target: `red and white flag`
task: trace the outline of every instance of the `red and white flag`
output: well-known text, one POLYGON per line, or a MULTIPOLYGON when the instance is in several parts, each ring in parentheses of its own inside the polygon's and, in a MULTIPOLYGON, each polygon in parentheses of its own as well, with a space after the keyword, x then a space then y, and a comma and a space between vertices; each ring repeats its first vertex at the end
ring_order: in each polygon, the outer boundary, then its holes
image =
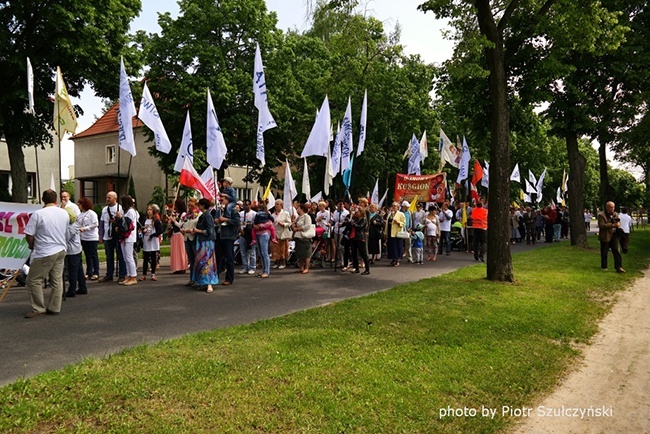
POLYGON ((185 158, 182 169, 180 175, 180 184, 186 187, 194 189, 200 191, 204 198, 210 199, 214 199, 214 195, 208 188, 203 181, 194 168, 189 158, 185 158))

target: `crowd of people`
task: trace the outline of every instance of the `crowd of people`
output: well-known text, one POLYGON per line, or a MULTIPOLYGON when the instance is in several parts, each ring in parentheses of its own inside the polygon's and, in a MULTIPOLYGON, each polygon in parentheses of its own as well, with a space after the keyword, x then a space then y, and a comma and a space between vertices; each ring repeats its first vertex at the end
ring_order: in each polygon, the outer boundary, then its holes
MULTIPOLYGON (((328 200, 310 204, 294 202, 287 207, 280 198, 271 204, 264 200, 254 204, 249 200, 237 201, 230 177, 222 179, 218 203, 205 199, 179 199, 167 205, 163 214, 156 204, 147 205, 145 216, 139 216, 132 197, 125 195, 119 199, 114 191, 106 194, 106 203, 98 217, 89 199, 81 198, 77 205, 70 201, 70 195, 64 191, 57 207, 57 193, 49 189, 43 193, 44 207, 33 214, 25 233, 32 252, 27 284, 33 311, 25 316, 31 318, 45 314, 58 314, 62 296, 73 297, 88 293, 87 280, 109 282, 116 278, 119 284, 130 286, 146 280, 157 281, 162 239, 166 236, 170 242, 170 271, 190 275, 185 286, 195 286, 211 294, 216 284, 231 285, 235 281, 236 263, 242 264, 238 273, 268 278, 272 269, 285 269, 294 258, 297 273, 308 274, 315 254, 320 262, 345 271, 369 276, 372 266, 385 256, 393 267, 399 267, 403 260, 420 265, 426 261, 437 262, 439 254, 450 255, 453 248, 473 252, 475 260, 484 262, 487 240, 488 209, 481 201, 469 203, 419 203, 413 212, 409 201, 395 202, 384 209, 362 197, 355 203, 328 200), (98 247, 101 241, 106 257, 105 275, 100 279, 98 247), (52 288, 48 307, 44 303, 42 287, 46 278, 52 288), (139 250, 142 252, 142 275, 138 278, 139 250), (69 281, 68 289, 64 292, 64 273, 69 281), (82 251, 85 257, 85 273, 83 269, 82 251)), ((534 244, 543 238, 550 244, 568 236, 569 216, 566 207, 537 209, 513 207, 510 220, 511 243, 534 244)), ((627 252, 632 220, 623 208, 620 215, 614 212, 614 204, 609 202, 598 218, 601 247, 601 267, 606 268, 608 251, 613 251, 616 272, 624 272, 620 251, 627 252)), ((591 214, 585 209, 585 224, 591 224, 591 214)))

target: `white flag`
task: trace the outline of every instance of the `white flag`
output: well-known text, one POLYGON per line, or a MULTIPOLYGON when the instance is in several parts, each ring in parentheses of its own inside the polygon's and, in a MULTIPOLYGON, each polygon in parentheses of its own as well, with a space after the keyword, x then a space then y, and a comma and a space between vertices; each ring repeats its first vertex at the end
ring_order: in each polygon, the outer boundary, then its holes
POLYGON ((145 82, 143 89, 142 97, 138 117, 147 127, 151 129, 154 134, 155 145, 157 150, 164 153, 169 153, 171 149, 171 144, 158 112, 151 94, 146 83, 145 82))
POLYGON ((532 203, 532 200, 530 195, 526 194, 524 194, 524 202, 527 203, 532 203))
POLYGON ((270 191, 267 200, 268 198, 267 208, 268 210, 272 209, 275 205, 276 198, 275 200, 275 198, 271 192, 270 191))
POLYGON ((543 183, 547 172, 547 169, 545 168, 538 181, 536 185, 536 190, 540 196, 543 187, 543 183))
POLYGON ((351 100, 349 99, 345 114, 342 122, 341 137, 341 173, 348 169, 350 166, 350 160, 353 151, 352 134, 351 100))
POLYGON ((463 141, 462 154, 460 163, 459 172, 456 182, 460 184, 462 180, 467 179, 469 171, 469 164, 471 157, 468 145, 466 141, 465 137, 463 137, 463 141))
POLYGON ((50 189, 54 191, 57 191, 54 175, 52 172, 51 174, 50 189))
POLYGON ((136 152, 134 136, 133 132, 132 119, 137 113, 129 84, 122 57, 120 68, 119 110, 119 147, 130 153, 132 156, 136 156, 136 152))
POLYGON ((328 146, 328 153, 325 170, 324 177, 324 185, 323 190, 327 196, 330 193, 329 187, 333 184, 333 180, 336 174, 334 171, 331 153, 328 146))
POLYGON ((525 188, 526 193, 531 194, 536 193, 536 191, 535 189, 529 181, 525 179, 525 184, 526 190, 525 188))
POLYGON ((532 186, 535 187, 536 187, 537 183, 537 181, 532 171, 529 168, 529 180, 532 186))
POLYGON ((510 176, 510 180, 513 181, 517 181, 515 182, 521 183, 520 171, 519 168, 518 163, 517 163, 514 168, 510 176))
POLYGON ((542 192, 540 191, 538 192, 537 193, 536 202, 539 203, 542 201, 543 197, 542 192))
POLYGON ((439 149, 441 161, 441 167, 444 166, 445 161, 450 163, 454 168, 459 168, 460 164, 461 156, 458 150, 454 144, 450 140, 446 135, 442 129, 440 129, 439 149))
POLYGON ((187 114, 184 128, 183 135, 177 158, 175 162, 174 170, 178 172, 182 171, 185 159, 188 158, 193 167, 193 149, 191 128, 190 121, 190 115, 188 110, 187 114))
POLYGON ((364 97, 362 107, 360 122, 360 127, 359 142, 356 156, 358 156, 363 152, 365 144, 366 135, 367 113, 367 89, 364 93, 364 97))
POLYGON ((326 157, 329 148, 329 144, 331 124, 329 104, 327 96, 326 96, 319 111, 315 122, 313 126, 304 148, 301 154, 301 158, 303 158, 314 155, 326 157))
POLYGON ((421 161, 423 162, 428 156, 428 146, 426 134, 426 130, 425 130, 422 137, 420 141, 420 145, 421 161))
POLYGON ((304 159, 304 169, 302 183, 302 193, 306 195, 305 196, 306 198, 310 198, 311 194, 310 188, 310 184, 308 171, 308 167, 306 158, 304 159))
POLYGON ((562 201, 562 196, 561 187, 559 187, 557 188, 556 197, 556 201, 557 203, 561 203, 562 201))
POLYGON ((333 171, 333 177, 341 171, 341 149, 342 145, 341 143, 342 139, 342 135, 339 121, 337 128, 337 133, 335 138, 334 145, 331 157, 331 164, 333 171))
POLYGON ((373 189, 372 195, 371 196, 371 201, 369 202, 373 203, 378 204, 379 200, 378 183, 378 179, 377 177, 376 183, 373 189))
POLYGON ((421 174, 421 166, 420 168, 422 157, 420 151, 420 145, 414 133, 411 140, 410 154, 408 164, 408 174, 412 174, 419 175, 421 174))
POLYGON ((218 191, 218 187, 215 181, 214 176, 214 170, 212 166, 209 165, 201 175, 201 179, 207 188, 212 194, 216 199, 218 191))
POLYGON ((35 115, 34 100, 34 78, 33 69, 29 57, 27 57, 27 82, 28 104, 28 111, 30 114, 35 115))
POLYGON ((485 162, 485 166, 483 170, 483 175, 481 179, 481 185, 484 187, 489 189, 489 164, 486 160, 485 162))
POLYGON ((298 193, 291 173, 290 166, 287 159, 286 161, 283 200, 286 209, 289 211, 290 215, 294 215, 295 210, 293 207, 293 198, 297 196, 298 193))
POLYGON ((385 192, 380 201, 379 200, 378 208, 381 209, 385 200, 387 196, 388 191, 388 187, 385 191, 385 192))
POLYGON ((207 121, 206 142, 207 152, 206 159, 209 164, 213 166, 216 170, 220 170, 227 153, 227 149, 224 138, 213 103, 209 89, 207 91, 207 121))
POLYGON ((311 203, 319 203, 322 199, 322 191, 318 193, 315 196, 311 197, 310 202, 311 203))
POLYGON ((277 125, 268 107, 268 103, 266 83, 261 54, 259 44, 256 44, 256 48, 254 70, 253 80, 254 104, 258 111, 257 142, 256 159, 257 157, 263 167, 265 164, 265 152, 263 138, 263 133, 269 129, 275 128, 277 125))

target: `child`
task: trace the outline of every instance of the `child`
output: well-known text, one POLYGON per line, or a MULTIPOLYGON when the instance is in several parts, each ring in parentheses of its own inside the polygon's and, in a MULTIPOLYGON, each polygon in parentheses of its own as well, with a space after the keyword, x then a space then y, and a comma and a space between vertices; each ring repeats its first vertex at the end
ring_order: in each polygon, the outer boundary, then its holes
POLYGON ((418 224, 415 231, 411 231, 412 249, 414 257, 414 263, 421 265, 423 264, 423 243, 424 235, 422 231, 422 225, 418 224))
POLYGON ((143 230, 143 276, 139 279, 142 281, 146 280, 149 263, 151 266, 151 280, 157 282, 156 271, 160 248, 160 237, 163 233, 162 228, 162 223, 159 216, 159 207, 155 204, 150 204, 146 210, 146 218, 143 230))
POLYGON ((275 227, 273 224, 273 218, 266 208, 266 203, 262 203, 258 208, 258 212, 255 216, 253 223, 253 228, 251 232, 251 245, 255 245, 257 242, 257 237, 258 233, 262 233, 269 232, 270 234, 271 242, 277 244, 278 240, 276 234, 275 227))

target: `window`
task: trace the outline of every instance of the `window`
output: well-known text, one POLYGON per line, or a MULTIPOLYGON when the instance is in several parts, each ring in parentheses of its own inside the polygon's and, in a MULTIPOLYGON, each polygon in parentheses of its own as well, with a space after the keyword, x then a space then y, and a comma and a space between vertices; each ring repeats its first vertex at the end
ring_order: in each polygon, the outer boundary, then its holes
MULTIPOLYGON (((6 201, 10 200, 10 196, 12 193, 13 184, 10 172, 0 172, 0 201, 6 201)), ((37 196, 36 181, 36 173, 26 173, 27 179, 27 195, 29 199, 33 199, 37 196)))
POLYGON ((252 189, 240 188, 236 188, 237 200, 251 200, 251 195, 252 189))
POLYGON ((116 146, 114 145, 109 145, 107 146, 106 147, 106 164, 112 164, 116 163, 116 146))
POLYGON ((81 182, 82 196, 87 198, 94 204, 98 204, 98 185, 97 181, 89 181, 85 180, 81 182))
POLYGON ((36 197, 37 195, 36 182, 36 174, 34 173, 27 173, 27 196, 31 199, 36 197))

